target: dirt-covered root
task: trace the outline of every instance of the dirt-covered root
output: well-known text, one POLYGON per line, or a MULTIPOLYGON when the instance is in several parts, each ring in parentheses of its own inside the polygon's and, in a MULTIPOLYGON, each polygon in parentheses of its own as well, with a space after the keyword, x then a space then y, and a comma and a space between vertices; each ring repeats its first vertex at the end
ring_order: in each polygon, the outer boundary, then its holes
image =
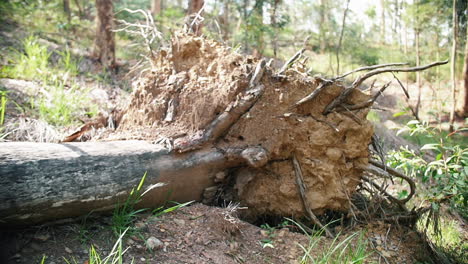
MULTIPOLYGON (((270 68, 250 57, 238 54, 214 41, 192 35, 177 33, 173 36, 171 52, 161 51, 155 63, 156 67, 139 81, 133 94, 132 99, 114 138, 138 137, 153 140, 165 139, 166 144, 199 142, 196 148, 211 147, 226 149, 235 147, 260 146, 267 152, 261 155, 267 160, 258 163, 265 166, 248 166, 229 170, 235 182, 226 188, 254 213, 273 213, 283 215, 305 215, 305 210, 298 192, 291 157, 295 155, 302 169, 308 204, 317 214, 325 209, 344 210, 348 208, 348 197, 354 192, 362 174, 362 167, 368 163, 368 148, 374 128, 366 119, 368 108, 351 111, 335 110, 324 116, 323 111, 346 89, 338 82, 329 83, 311 100, 297 104, 302 99, 316 89, 324 80, 320 78, 312 78, 287 70, 280 78, 270 68), (253 79, 260 77, 258 89, 262 89, 250 106, 237 107, 257 86, 252 85, 253 79), (223 115, 241 117, 231 118, 233 124, 223 124, 222 130, 218 129, 215 138, 206 135, 223 115), (262 75, 256 75, 260 68, 262 75)), ((371 97, 354 88, 344 102, 348 105, 355 105, 367 101, 371 97)))

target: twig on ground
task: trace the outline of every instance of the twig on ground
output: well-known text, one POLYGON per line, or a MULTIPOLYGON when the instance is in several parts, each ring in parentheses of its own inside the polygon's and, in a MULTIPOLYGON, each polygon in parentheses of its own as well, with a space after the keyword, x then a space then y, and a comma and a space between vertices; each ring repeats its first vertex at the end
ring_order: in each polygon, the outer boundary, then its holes
POLYGON ((296 176, 296 181, 302 201, 307 213, 311 219, 313 223, 317 225, 325 231, 326 235, 330 237, 330 238, 334 238, 335 237, 327 227, 322 224, 319 220, 313 213, 309 206, 309 203, 306 194, 306 190, 305 185, 303 180, 302 171, 299 163, 295 155, 293 155, 292 160, 292 161, 296 176))

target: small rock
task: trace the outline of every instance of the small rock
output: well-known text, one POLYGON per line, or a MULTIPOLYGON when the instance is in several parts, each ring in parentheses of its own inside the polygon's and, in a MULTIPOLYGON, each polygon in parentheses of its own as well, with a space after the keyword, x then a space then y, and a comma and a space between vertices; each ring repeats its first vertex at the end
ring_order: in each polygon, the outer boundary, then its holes
POLYGON ((145 261, 147 260, 143 257, 141 257, 140 259, 141 261, 145 261))
POLYGON ((67 254, 72 254, 73 252, 70 248, 66 247, 64 248, 65 250, 65 252, 69 253, 67 254))
POLYGON ((224 180, 226 177, 226 172, 222 171, 223 172, 218 172, 215 176, 214 182, 218 183, 224 181, 224 180))
POLYGON ((136 242, 130 238, 127 240, 127 243, 130 245, 132 245, 136 242))
POLYGON ((158 239, 154 237, 151 237, 147 239, 146 243, 146 247, 151 250, 158 249, 162 248, 163 247, 163 243, 158 239))
POLYGON ((267 235, 269 235, 267 230, 261 230, 260 233, 262 236, 267 237, 269 236, 267 235))
POLYGON ((284 237, 287 231, 288 230, 281 229, 278 233, 278 237, 284 237))
POLYGON ((177 225, 182 226, 186 225, 185 224, 185 221, 181 219, 174 219, 174 221, 177 225))
POLYGON ((36 234, 34 237, 34 239, 44 242, 48 240, 50 238, 50 234, 46 233, 44 234, 36 234))
POLYGON ((38 243, 32 242, 30 245, 31 248, 36 251, 42 251, 42 248, 38 243))

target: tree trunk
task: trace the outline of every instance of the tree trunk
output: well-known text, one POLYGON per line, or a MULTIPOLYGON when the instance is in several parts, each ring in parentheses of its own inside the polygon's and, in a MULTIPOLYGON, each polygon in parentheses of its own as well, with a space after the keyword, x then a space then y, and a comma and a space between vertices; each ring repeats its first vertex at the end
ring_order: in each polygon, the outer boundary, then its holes
POLYGON ((203 7, 204 3, 204 0, 190 0, 189 3, 188 11, 188 15, 190 15, 199 12, 199 10, 203 7))
POLYGON ((340 59, 339 61, 340 52, 342 44, 343 37, 345 29, 346 22, 346 18, 349 8, 349 4, 350 0, 347 0, 346 7, 344 11, 343 17, 341 30, 339 39, 338 44, 336 50, 337 68, 337 73, 335 74, 339 75, 340 73, 340 59))
POLYGON ((386 42, 386 33, 385 8, 385 0, 380 0, 381 10, 381 24, 380 26, 381 44, 385 44, 386 42))
POLYGON ((114 29, 114 18, 113 5, 112 0, 96 0, 95 3, 97 11, 96 22, 96 35, 94 45, 94 55, 101 63, 105 68, 115 68, 115 41, 113 29, 114 29))
POLYGON ((320 52, 322 55, 325 51, 326 45, 326 27, 328 19, 327 8, 327 0, 320 0, 319 13, 319 32, 320 48, 320 52))
MULTIPOLYGON (((416 19, 415 28, 415 38, 416 58, 416 67, 420 66, 420 35, 419 14, 419 0, 417 0, 416 5, 416 16, 415 21, 416 19)), ((421 102, 422 88, 421 72, 416 72, 416 79, 418 91, 417 100, 417 102, 414 110, 412 111, 415 117, 415 118, 419 120, 419 111, 421 102)))
POLYGON ((223 39, 224 41, 228 41, 229 39, 229 24, 230 6, 231 0, 224 0, 223 3, 223 13, 220 20, 221 22, 223 34, 223 39))
POLYGON ((458 18, 456 6, 458 1, 454 0, 453 1, 453 24, 452 26, 453 36, 451 56, 451 77, 452 87, 451 92, 452 102, 450 114, 450 131, 453 132, 454 130, 455 113, 456 105, 456 54, 457 48, 458 18))
POLYGON ((202 20, 198 18, 198 14, 203 7, 204 5, 204 0, 191 0, 190 2, 189 0, 188 15, 188 21, 187 21, 189 28, 190 26, 191 31, 197 35, 201 35, 201 31, 203 26, 202 21, 202 20))
MULTIPOLYGON (((266 0, 256 0, 252 12, 254 16, 253 18, 254 20, 254 25, 251 26, 253 27, 263 27, 263 9, 264 1, 266 0)), ((264 41, 263 30, 256 30, 254 34, 254 43, 255 47, 253 53, 255 57, 261 58, 263 53, 264 47, 264 41)))
POLYGON ((79 11, 79 16, 81 19, 84 15, 84 13, 80 3, 80 0, 74 0, 75 3, 79 11))
POLYGON ((280 0, 274 0, 271 14, 271 22, 274 32, 272 42, 273 50, 273 54, 275 58, 277 58, 278 44, 278 30, 277 17, 276 19, 277 14, 277 10, 279 3, 280 5, 280 0))
POLYGON ((70 2, 69 0, 63 0, 63 6, 65 15, 66 13, 68 23, 72 22, 71 21, 71 17, 70 2))
MULTIPOLYGON (((83 215, 92 211, 109 210, 118 202, 122 202, 133 188, 137 186, 143 175, 147 173, 144 185, 146 189, 156 183, 165 183, 165 186, 152 189, 142 197, 141 207, 153 207, 158 206, 169 200, 182 202, 202 199, 204 189, 214 185, 215 174, 228 168, 241 165, 250 162, 242 148, 222 150, 213 148, 185 154, 175 154, 160 146, 141 141, 118 141, 114 142, 93 142, 60 144, 23 142, 1 143, 0 152, 0 198, 0 225, 16 225, 31 224, 54 219, 83 215)), ((262 151, 259 147, 245 148, 254 153, 262 151)))
POLYGON ((155 18, 157 16, 161 13, 162 9, 162 0, 152 0, 151 5, 151 12, 155 18))
MULTIPOLYGON (((468 25, 467 28, 466 34, 467 36, 465 44, 464 66, 463 70, 464 88, 464 93, 463 113, 463 117, 468 117, 468 25)), ((468 5, 467 8, 466 14, 468 15, 468 5)))

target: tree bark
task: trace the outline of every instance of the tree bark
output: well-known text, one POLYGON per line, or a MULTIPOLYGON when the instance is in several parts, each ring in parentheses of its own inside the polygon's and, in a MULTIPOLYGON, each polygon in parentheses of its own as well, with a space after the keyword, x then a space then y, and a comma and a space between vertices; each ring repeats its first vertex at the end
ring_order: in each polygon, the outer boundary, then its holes
POLYGON ((196 13, 202 8, 204 4, 204 0, 190 0, 189 2, 188 15, 190 15, 196 13))
POLYGON ((112 0, 96 0, 95 3, 97 12, 96 21, 96 33, 94 45, 94 55, 105 68, 115 68, 115 39, 113 30, 114 28, 114 18, 113 5, 112 0))
POLYGON ((450 131, 453 132, 454 130, 455 113, 456 105, 456 54, 457 48, 458 18, 456 6, 457 6, 457 0, 453 0, 453 23, 452 27, 453 35, 452 45, 451 58, 451 77, 452 87, 451 92, 452 102, 450 114, 450 131))
POLYGON ((192 0, 190 1, 189 2, 188 12, 187 14, 189 19, 188 20, 188 26, 190 27, 191 31, 197 35, 201 35, 201 31, 203 26, 202 22, 197 16, 197 15, 203 7, 204 5, 204 0, 192 0))
POLYGON ((276 19, 278 6, 280 4, 281 0, 274 0, 271 14, 271 22, 274 32, 273 39, 272 37, 273 54, 275 58, 277 58, 278 44, 278 28, 277 17, 276 19))
MULTIPOLYGON (((463 70, 464 88, 464 95, 463 112, 463 117, 468 117, 468 25, 467 27, 466 36, 467 36, 465 44, 464 66, 463 70)), ((468 5, 466 11, 468 16, 468 5)))
MULTIPOLYGON (((419 0, 416 0, 416 7, 415 28, 415 37, 416 59, 416 67, 420 67, 420 35, 419 14, 419 0)), ((415 118, 419 120, 419 111, 421 102, 422 88, 421 72, 416 72, 416 78, 417 86, 418 90, 417 101, 415 108, 412 112, 414 113, 415 118)))
POLYGON ((32 224, 48 220, 83 215, 93 211, 111 210, 115 204, 124 200, 132 189, 137 186, 143 175, 148 172, 144 183, 145 188, 154 183, 165 183, 165 186, 152 189, 142 197, 141 207, 156 207, 169 200, 182 202, 202 199, 204 189, 214 185, 215 174, 228 168, 242 165, 261 166, 265 161, 260 164, 251 158, 265 150, 258 147, 223 149, 209 148, 186 154, 175 154, 160 146, 141 141, 119 141, 115 142, 94 142, 58 144, 22 142, 2 143, 0 147, 0 225, 17 225, 32 224))
POLYGON ((347 0, 346 7, 344 11, 343 17, 341 30, 339 39, 338 44, 336 50, 337 69, 337 75, 341 74, 340 73, 340 61, 339 59, 341 47, 346 24, 346 19, 349 8, 349 4, 350 0, 347 0))
POLYGON ((152 0, 151 5, 151 13, 154 15, 152 16, 156 16, 160 14, 162 10, 162 0, 152 0))
POLYGON ((65 15, 66 13, 68 23, 72 22, 71 21, 71 15, 70 4, 70 0, 63 0, 63 6, 65 15))
POLYGON ((325 51, 325 49, 327 44, 326 31, 328 19, 327 8, 327 0, 320 0, 319 13, 319 32, 320 48, 320 52, 322 55, 325 51))
POLYGON ((385 44, 386 42, 386 33, 385 8, 385 0, 380 0, 381 10, 381 23, 380 28, 381 40, 381 44, 385 44))
POLYGON ((229 39, 229 24, 230 6, 231 0, 224 0, 223 3, 223 13, 220 20, 222 25, 223 36, 223 40, 226 41, 230 40, 229 39))

